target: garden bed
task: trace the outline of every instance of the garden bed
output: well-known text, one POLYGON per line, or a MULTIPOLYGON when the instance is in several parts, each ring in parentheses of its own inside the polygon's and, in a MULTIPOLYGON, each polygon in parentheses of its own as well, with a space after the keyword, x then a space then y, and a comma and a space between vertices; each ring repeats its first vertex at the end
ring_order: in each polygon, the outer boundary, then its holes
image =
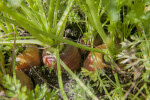
POLYGON ((48 99, 81 100, 118 99, 149 99, 150 91, 150 50, 149 52, 150 27, 149 23, 150 19, 149 1, 147 0, 139 1, 141 0, 64 0, 0 0, 0 67, 1 65, 0 74, 0 99, 31 100, 50 100, 48 99))

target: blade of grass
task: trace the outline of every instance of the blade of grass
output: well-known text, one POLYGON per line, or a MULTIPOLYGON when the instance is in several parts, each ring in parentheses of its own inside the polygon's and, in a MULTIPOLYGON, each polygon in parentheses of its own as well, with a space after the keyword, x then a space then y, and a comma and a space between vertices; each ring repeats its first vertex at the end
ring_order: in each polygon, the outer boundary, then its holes
POLYGON ((56 51, 57 67, 58 77, 58 79, 60 90, 64 100, 68 100, 68 99, 64 90, 63 85, 62 79, 61 68, 60 63, 59 50, 59 46, 58 44, 56 51))
MULTIPOLYGON (((5 24, 7 28, 8 33, 14 32, 13 31, 13 30, 10 23, 9 22, 5 22, 5 24)), ((9 16, 4 13, 3 12, 3 16, 5 16, 9 18, 11 16, 9 16)))
POLYGON ((22 3, 21 7, 23 11, 27 16, 28 20, 29 19, 35 23, 40 25, 41 26, 40 29, 44 30, 42 31, 47 31, 46 28, 47 22, 45 21, 46 22, 42 21, 42 17, 41 16, 43 15, 39 14, 42 12, 37 12, 30 9, 24 4, 22 3), (28 17, 29 17, 30 18, 28 18, 28 17))
MULTIPOLYGON (((33 44, 42 45, 44 44, 39 41, 34 39, 35 40, 31 39, 27 39, 29 40, 16 40, 16 44, 33 44)), ((6 40, 2 40, 1 39, 0 44, 6 45, 9 44, 13 44, 13 40, 9 40, 5 41, 6 40)))
MULTIPOLYGON (((32 36, 26 36, 24 37, 16 37, 17 40, 26 40, 31 39, 32 40, 36 40, 36 38, 32 36)), ((12 40, 14 38, 9 37, 9 38, 2 39, 7 41, 8 40, 12 40)), ((38 40, 37 39, 37 41, 38 41, 38 40)))
POLYGON ((26 0, 29 5, 31 9, 34 9, 34 6, 33 8, 34 4, 33 0, 26 0))
MULTIPOLYGON (((11 35, 11 33, 7 35, 3 35, 1 36, 0 37, 1 40, 5 41, 10 40, 14 40, 12 39, 14 38, 10 37, 7 36, 11 35), (4 37, 8 37, 8 38, 4 38, 4 37), (1 39, 1 38, 2 38, 3 39, 1 39)), ((18 40, 24 39, 22 40, 29 39, 35 39, 35 37, 31 36, 19 37, 19 36, 15 38, 18 40)))
MULTIPOLYGON (((6 40, 8 39, 8 38, 4 38, 9 36, 14 34, 13 33, 12 31, 11 33, 9 33, 5 35, 1 35, 0 38, 2 41, 2 38, 6 40)), ((13 39, 15 38, 10 37, 9 38, 13 39)))
POLYGON ((55 0, 50 0, 49 8, 48 15, 48 32, 51 32, 52 28, 52 25, 54 12, 55 0))
POLYGON ((54 14, 53 27, 56 27, 57 23, 58 11, 60 4, 60 0, 57 0, 56 2, 55 11, 54 9, 54 14))
MULTIPOLYGON (((58 37, 59 35, 63 36, 63 34, 60 34, 60 31, 63 30, 62 28, 64 24, 67 24, 65 23, 68 15, 72 7, 74 0, 69 0, 68 3, 67 7, 63 14, 56 27, 56 30, 53 31, 57 33, 56 34, 58 37)), ((65 27, 64 26, 64 28, 65 28, 65 27)))
MULTIPOLYGON (((100 0, 96 0, 95 5, 96 3, 96 8, 100 8, 99 7, 99 3, 102 1, 100 0)), ((100 9, 98 9, 98 10, 99 10, 100 9)))
POLYGON ((137 90, 139 91, 134 95, 133 100, 136 100, 134 99, 138 98, 138 96, 142 91, 144 89, 144 85, 139 89, 141 90, 137 90))
POLYGON ((88 5, 90 9, 89 8, 90 12, 90 13, 93 19, 94 25, 93 26, 95 27, 99 34, 102 38, 104 42, 105 43, 106 43, 106 39, 107 37, 104 31, 100 22, 100 20, 98 16, 98 9, 96 9, 95 5, 93 0, 86 0, 86 2, 88 5))
POLYGON ((146 97, 142 92, 143 88, 144 90, 144 85, 143 85, 134 96, 133 99, 134 100, 140 97, 137 96, 140 94, 144 95, 142 96, 145 97, 146 99, 146 97))
POLYGON ((39 22, 38 22, 36 14, 35 13, 37 12, 32 11, 29 7, 28 8, 26 4, 22 3, 21 5, 21 9, 22 11, 26 16, 26 18, 28 18, 32 21, 37 24, 39 24, 39 22))
POLYGON ((16 25, 23 27, 25 29, 31 34, 35 37, 37 37, 35 38, 42 42, 50 46, 54 45, 53 44, 53 41, 49 36, 48 34, 50 33, 46 33, 42 32, 41 34, 41 31, 40 31, 36 28, 28 25, 26 22, 22 21, 21 22, 17 20, 17 21, 11 19, 5 18, 7 17, 0 16, 1 19, 5 21, 7 21, 16 25))
MULTIPOLYGON (((39 10, 39 13, 43 24, 42 25, 43 25, 43 28, 47 28, 48 24, 47 24, 47 20, 46 19, 48 19, 46 18, 46 14, 45 13, 43 5, 42 0, 36 0, 37 1, 36 3, 37 3, 39 10)), ((46 30, 46 29, 43 29, 46 30)), ((48 30, 48 29, 47 30, 48 30)))
POLYGON ((145 83, 144 86, 146 93, 149 97, 150 93, 150 92, 147 86, 147 83, 145 83))
POLYGON ((4 27, 4 25, 2 21, 0 21, 0 29, 4 31, 5 35, 6 34, 8 33, 8 29, 7 31, 6 27, 4 27))
POLYGON ((8 7, 4 4, 5 3, 0 2, 0 11, 1 11, 6 13, 17 21, 21 24, 22 24, 26 23, 31 25, 36 28, 40 29, 40 26, 36 23, 28 19, 24 16, 15 10, 8 7))

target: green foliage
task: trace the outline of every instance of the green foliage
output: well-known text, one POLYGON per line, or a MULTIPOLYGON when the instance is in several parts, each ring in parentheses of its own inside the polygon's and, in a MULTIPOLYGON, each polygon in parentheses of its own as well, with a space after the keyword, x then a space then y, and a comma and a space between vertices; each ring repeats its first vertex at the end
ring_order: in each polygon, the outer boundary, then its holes
POLYGON ((92 71, 88 71, 87 69, 83 68, 82 67, 82 72, 84 76, 89 76, 90 80, 94 81, 94 82, 98 80, 97 75, 97 74, 92 71))
POLYGON ((37 85, 34 90, 27 90, 26 86, 21 87, 20 81, 18 80, 14 77, 13 78, 8 75, 4 76, 2 81, 4 88, 8 89, 6 90, 6 94, 8 97, 12 97, 16 98, 20 100, 39 100, 43 99, 48 100, 52 99, 57 100, 58 98, 57 92, 59 91, 57 91, 51 90, 47 88, 46 84, 40 85, 42 86, 37 85))
POLYGON ((68 20, 72 25, 72 22, 78 23, 80 21, 80 17, 77 15, 78 14, 73 11, 71 11, 68 16, 68 20))
MULTIPOLYGON (((66 94, 69 94, 67 95, 72 97, 69 99, 78 100, 83 100, 88 99, 91 97, 85 92, 87 91, 85 91, 80 87, 80 83, 76 82, 73 78, 72 80, 72 77, 69 77, 70 81, 69 79, 69 82, 67 82, 66 89, 70 92, 66 94)), ((83 82, 84 82, 88 89, 92 91, 94 93, 95 93, 93 88, 92 87, 91 83, 89 82, 91 81, 85 78, 84 77, 80 72, 78 75, 77 73, 77 77, 79 77, 79 79, 83 82)))
MULTIPOLYGON (((102 39, 107 48, 107 55, 111 58, 112 67, 114 67, 114 63, 117 63, 116 59, 117 60, 122 62, 120 63, 124 65, 125 74, 135 77, 127 83, 121 84, 121 80, 119 75, 114 71, 114 75, 115 79, 113 81, 103 72, 96 71, 95 73, 89 71, 85 69, 82 69, 83 76, 88 76, 90 80, 88 81, 86 85, 82 82, 82 78, 80 79, 73 73, 64 65, 60 62, 64 67, 72 76, 76 81, 77 83, 73 84, 69 87, 75 94, 73 99, 91 98, 98 99, 94 94, 93 87, 99 87, 97 88, 102 94, 104 91, 105 98, 114 99, 118 99, 127 98, 126 94, 128 94, 128 98, 139 99, 141 96, 149 98, 150 92, 149 93, 150 75, 150 50, 150 34, 149 36, 150 29, 150 9, 150 5, 149 0, 5 0, 0 0, 0 45, 1 48, 0 53, 0 63, 4 66, 4 51, 11 50, 14 39, 14 34, 10 33, 15 32, 17 36, 16 44, 36 44, 49 47, 61 43, 65 43, 91 51, 93 51, 105 54, 102 50, 90 48, 82 45, 62 38, 64 34, 65 26, 67 22, 77 24, 83 19, 87 29, 84 35, 83 39, 86 44, 89 39, 92 43, 94 38, 98 33, 102 39), (84 18, 79 17, 75 10, 71 9, 74 4, 76 8, 79 6, 78 10, 83 10, 82 14, 84 18), (24 29, 28 31, 32 36, 20 37, 18 33, 23 31, 24 29), (133 83, 137 84, 135 85, 135 91, 128 91, 132 88, 128 87, 133 83), (91 81, 95 83, 91 87, 91 81), (79 5, 77 7, 74 1, 75 1, 79 5), (120 42, 123 45, 119 45, 120 42)), ((22 100, 31 100, 47 99, 45 100, 54 99, 59 99, 56 95, 58 91, 53 91, 47 88, 46 85, 39 86, 39 85, 36 86, 34 91, 27 90, 26 87, 22 87, 19 81, 7 75, 8 76, 4 76, 3 82, 3 86, 7 89, 6 93, 8 97, 15 97, 22 100)), ((58 74, 60 90, 65 98, 63 84, 61 77, 61 72, 59 68, 59 74, 58 74)), ((57 55, 57 60, 59 60, 59 55, 57 55)), ((51 50, 55 50, 55 48, 51 48, 51 50)))
POLYGON ((150 45, 149 41, 150 37, 149 39, 149 35, 145 35, 148 37, 143 36, 146 34, 143 34, 142 37, 140 37, 136 35, 135 36, 131 36, 132 41, 133 40, 132 42, 128 40, 127 39, 124 43, 123 41, 122 44, 124 50, 119 54, 118 53, 118 58, 121 59, 125 59, 120 63, 124 64, 130 62, 131 60, 136 62, 132 63, 134 64, 129 64, 128 63, 127 68, 129 68, 133 66, 138 65, 140 68, 140 64, 142 64, 141 68, 146 62, 148 65, 149 59, 149 45, 150 47, 149 43, 150 45))
MULTIPOLYGON (((127 65, 123 67, 129 71, 127 72, 132 72, 132 73, 134 77, 134 81, 136 81, 138 81, 135 84, 141 84, 140 88, 141 90, 139 91, 149 91, 149 85, 148 85, 150 82, 149 80, 150 72, 149 68, 150 64, 150 58, 149 54, 150 54, 149 50, 150 44, 150 38, 148 34, 147 36, 144 32, 141 37, 137 35, 131 36, 132 42, 127 40, 126 41, 122 43, 123 48, 124 48, 122 52, 119 54, 118 55, 118 59, 120 59, 122 64, 127 65), (136 80, 141 80, 139 81, 136 80)), ((141 93, 137 91, 136 96, 132 96, 135 98, 137 98, 137 96, 141 93)), ((146 95, 149 95, 149 92, 146 92, 146 95)), ((132 97, 131 94, 130 96, 132 97)))
MULTIPOLYGON (((11 97, 16 97, 19 95, 17 94, 25 95, 19 92, 22 91, 20 89, 21 85, 19 81, 20 80, 15 80, 15 77, 14 79, 8 75, 4 76, 4 77, 2 82, 4 87, 10 89, 6 91, 6 94, 11 97)), ((26 88, 23 88, 23 90, 26 90, 26 88)), ((26 98, 26 97, 25 96, 25 98, 26 98)))
POLYGON ((60 63, 64 68, 72 77, 72 79, 73 77, 80 86, 92 99, 97 100, 99 99, 93 94, 94 93, 90 91, 89 88, 87 88, 85 84, 71 71, 64 63, 65 62, 60 61, 60 63))
POLYGON ((112 83, 111 84, 112 81, 106 78, 109 77, 105 74, 104 73, 104 72, 99 71, 98 75, 97 73, 92 71, 88 71, 87 69, 83 68, 82 67, 82 71, 81 71, 83 76, 89 77, 90 81, 94 82, 94 84, 92 84, 92 87, 99 87, 97 88, 100 92, 101 94, 103 91, 103 87, 101 83, 100 82, 98 77, 100 76, 104 76, 104 78, 102 78, 102 80, 104 84, 105 87, 110 87, 112 83))
POLYGON ((143 28, 146 33, 149 31, 149 24, 148 23, 150 19, 150 15, 149 11, 146 7, 146 6, 149 7, 149 5, 147 5, 146 0, 140 0, 142 1, 138 0, 137 1, 135 0, 133 5, 132 3, 130 6, 130 11, 129 11, 125 20, 125 22, 129 22, 132 23, 137 24, 141 27, 143 28))
MULTIPOLYGON (((60 31, 64 30, 65 27, 62 26, 65 26, 67 17, 70 10, 72 6, 73 1, 72 0, 68 1, 68 5, 65 10, 64 10, 62 15, 59 21, 57 21, 58 16, 57 15, 59 9, 58 8, 60 4, 60 1, 56 2, 56 6, 55 4, 55 0, 51 0, 49 4, 49 8, 48 11, 44 11, 45 10, 44 8, 43 1, 39 0, 33 1, 35 0, 29 0, 25 1, 18 1, 11 4, 11 8, 9 5, 8 7, 9 2, 1 2, 0 5, 1 5, 0 8, 2 15, 0 16, 2 21, 12 23, 21 27, 28 31, 31 34, 37 39, 43 43, 43 45, 45 44, 49 45, 53 45, 54 41, 52 40, 48 34, 51 34, 60 35, 60 37, 62 37, 64 33, 60 31), (15 8, 18 4, 19 8, 15 9, 15 8), (3 16, 3 15, 7 14, 9 16, 3 16), (49 33, 45 33, 45 35, 43 32, 47 32, 49 33), (40 31, 44 31, 42 32, 38 32, 40 31), (45 13, 47 12, 47 14, 45 13)), ((12 2, 11 0, 9 1, 12 2)))
POLYGON ((14 7, 15 8, 19 7, 23 0, 8 0, 8 4, 9 3, 8 5, 11 7, 14 7))
POLYGON ((94 40, 94 35, 93 33, 92 35, 92 30, 90 29, 87 31, 91 31, 91 32, 88 32, 84 33, 82 38, 85 44, 88 45, 89 40, 92 45, 94 40))
POLYGON ((119 17, 119 8, 118 10, 119 6, 118 8, 120 2, 117 0, 102 0, 102 5, 106 11, 107 13, 108 11, 108 17, 110 21, 110 23, 114 22, 118 22, 120 18, 119 17))

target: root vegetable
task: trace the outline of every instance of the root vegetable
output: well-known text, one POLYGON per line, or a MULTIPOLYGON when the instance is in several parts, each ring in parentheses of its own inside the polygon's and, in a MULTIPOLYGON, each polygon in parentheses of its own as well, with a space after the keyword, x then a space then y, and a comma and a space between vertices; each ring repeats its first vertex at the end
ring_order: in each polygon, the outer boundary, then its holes
MULTIPOLYGON (((103 61, 102 55, 104 54, 93 52, 93 58, 92 56, 92 52, 90 52, 85 61, 84 60, 84 64, 83 67, 88 70, 91 71, 95 71, 94 64, 95 62, 96 69, 102 69, 103 71, 104 67, 108 67, 110 65, 105 64, 103 61)), ((106 49, 105 45, 100 45, 95 48, 103 49, 106 49)))
MULTIPOLYGON (((72 71, 80 69, 81 61, 81 56, 79 52, 78 48, 70 45, 67 45, 65 49, 61 52, 60 57, 60 58, 72 71)), ((57 68, 56 59, 54 55, 47 55, 45 50, 43 53, 43 63, 49 67, 53 67, 55 71, 56 69, 57 71, 57 68)), ((61 65, 62 68, 62 72, 64 70, 62 66, 61 65)))
POLYGON ((41 60, 40 62, 41 58, 40 60, 39 50, 37 46, 35 45, 31 45, 27 47, 26 50, 24 50, 22 54, 20 54, 16 57, 16 61, 20 62, 19 63, 16 67, 16 69, 21 70, 27 73, 29 72, 30 68, 36 66, 40 66, 41 64, 41 60))
POLYGON ((21 86, 26 86, 28 90, 29 88, 31 91, 34 87, 33 88, 33 83, 29 76, 28 76, 23 72, 19 70, 16 70, 16 77, 19 81, 20 79, 21 86))

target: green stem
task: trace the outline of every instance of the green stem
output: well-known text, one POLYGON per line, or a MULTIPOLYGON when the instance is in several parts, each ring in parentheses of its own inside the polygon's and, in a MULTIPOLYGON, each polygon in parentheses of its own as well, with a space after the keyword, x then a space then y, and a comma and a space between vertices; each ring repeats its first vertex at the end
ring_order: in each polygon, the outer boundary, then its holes
POLYGON ((16 33, 14 31, 14 41, 13 46, 12 57, 11 64, 10 73, 12 76, 14 71, 15 73, 15 60, 16 56, 15 58, 16 51, 15 53, 16 47, 16 33))
POLYGON ((6 75, 5 66, 5 61, 4 56, 1 49, 0 50, 0 58, 1 62, 0 63, 1 69, 4 75, 6 75))
POLYGON ((117 73, 114 74, 116 82, 118 89, 118 94, 120 94, 120 98, 123 98, 123 93, 121 85, 119 81, 117 73))
MULTIPOLYGON (((33 39, 30 39, 26 40, 16 40, 16 44, 31 44, 44 45, 43 43, 37 40, 33 39)), ((3 40, 1 42, 0 40, 0 44, 7 45, 13 44, 13 40, 6 40, 8 41, 3 40)))
MULTIPOLYGON (((65 22, 72 7, 74 0, 69 0, 68 3, 67 7, 63 14, 56 27, 56 30, 53 32, 56 32, 56 35, 59 36, 61 31, 64 24, 67 24, 65 22)), ((62 33, 61 36, 63 36, 62 33)))
MULTIPOLYGON (((74 46, 77 47, 81 48, 85 50, 96 52, 104 54, 108 55, 105 53, 105 52, 100 49, 93 48, 85 46, 81 44, 79 44, 69 40, 61 38, 62 37, 57 37, 57 36, 52 34, 48 34, 47 36, 52 38, 63 43, 63 42, 74 46)), ((45 32, 39 31, 40 32, 46 34, 45 32)))
POLYGON ((93 21, 94 25, 93 26, 95 27, 99 34, 102 38, 104 42, 105 43, 106 43, 106 39, 107 37, 102 27, 100 20, 98 16, 98 9, 95 8, 95 4, 94 4, 93 0, 86 0, 86 2, 88 5, 90 9, 89 8, 93 21))
POLYGON ((68 99, 64 90, 63 85, 62 79, 61 68, 60 63, 59 50, 59 46, 57 46, 56 53, 57 65, 58 79, 60 90, 64 100, 68 100, 68 99))
POLYGON ((100 49, 93 48, 85 46, 81 44, 79 44, 69 40, 61 38, 62 37, 58 37, 55 35, 51 34, 47 34, 47 32, 44 32, 39 30, 39 31, 36 32, 41 33, 46 35, 44 36, 51 37, 53 39, 54 39, 63 43, 63 42, 67 44, 73 45, 73 46, 81 48, 85 50, 96 52, 104 54, 108 55, 106 54, 108 53, 106 53, 100 49))

